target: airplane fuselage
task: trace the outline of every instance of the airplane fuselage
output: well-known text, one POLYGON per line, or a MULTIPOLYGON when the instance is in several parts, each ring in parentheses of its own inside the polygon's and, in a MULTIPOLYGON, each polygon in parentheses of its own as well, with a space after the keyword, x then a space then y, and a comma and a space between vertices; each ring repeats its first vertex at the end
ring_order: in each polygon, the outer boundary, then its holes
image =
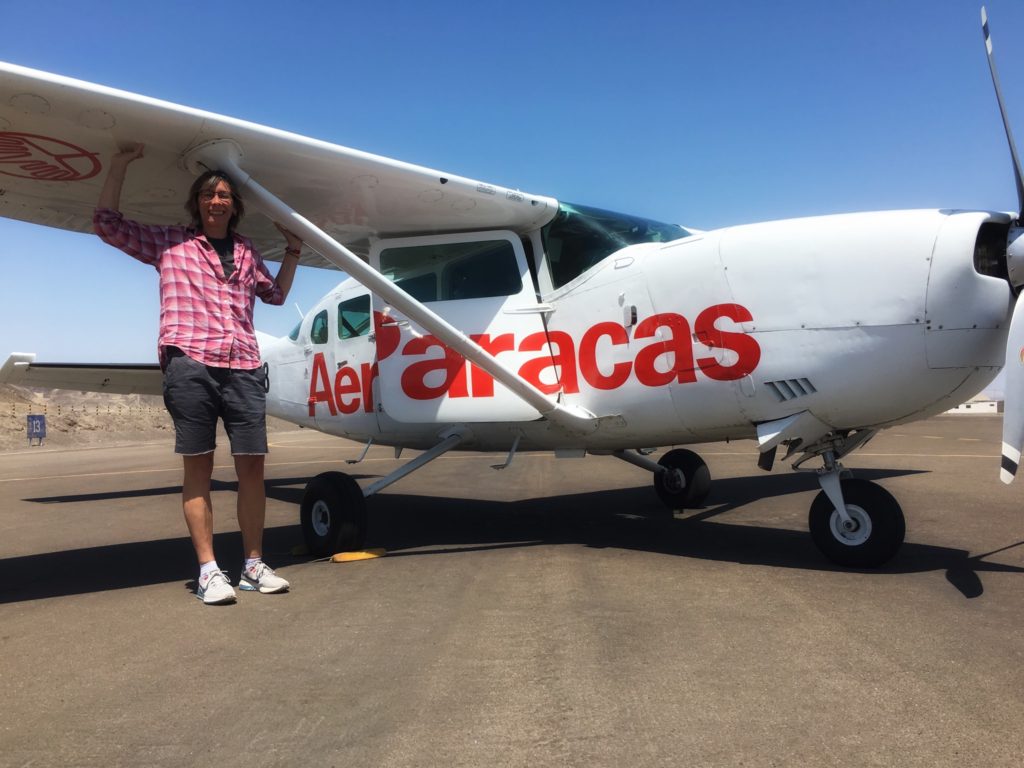
MULTIPOLYGON (((269 413, 354 440, 418 447, 433 445, 441 428, 457 424, 468 432, 463 448, 503 450, 518 436, 524 449, 579 449, 598 451, 755 437, 758 425, 806 411, 834 430, 878 428, 939 413, 983 390, 1002 366, 1012 297, 1004 278, 980 272, 975 263, 991 232, 1005 231, 1009 216, 982 212, 906 211, 830 216, 750 225, 691 235, 671 242, 635 244, 614 252, 563 285, 545 292, 536 275, 546 263, 521 264, 523 301, 516 305, 505 296, 466 298, 440 296, 425 303, 443 317, 452 317, 474 341, 539 388, 600 417, 599 427, 587 435, 571 434, 544 420, 482 371, 375 299, 353 280, 343 282, 307 315, 294 338, 277 339, 262 350, 269 369, 269 413), (369 310, 361 333, 345 331, 342 308, 362 301, 369 310)), ((374 250, 377 258, 391 249, 386 242, 374 250)), ((423 247, 407 238, 397 248, 423 247)))

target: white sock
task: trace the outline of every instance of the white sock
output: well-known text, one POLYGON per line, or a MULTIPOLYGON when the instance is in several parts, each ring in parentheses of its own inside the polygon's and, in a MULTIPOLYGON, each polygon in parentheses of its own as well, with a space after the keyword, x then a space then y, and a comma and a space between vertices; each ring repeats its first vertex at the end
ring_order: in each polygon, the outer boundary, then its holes
POLYGON ((249 571, 253 569, 263 560, 260 556, 255 558, 246 558, 244 565, 244 570, 249 571))
POLYGON ((211 573, 219 569, 217 562, 215 560, 201 564, 200 571, 199 580, 203 582, 204 577, 208 577, 211 573))

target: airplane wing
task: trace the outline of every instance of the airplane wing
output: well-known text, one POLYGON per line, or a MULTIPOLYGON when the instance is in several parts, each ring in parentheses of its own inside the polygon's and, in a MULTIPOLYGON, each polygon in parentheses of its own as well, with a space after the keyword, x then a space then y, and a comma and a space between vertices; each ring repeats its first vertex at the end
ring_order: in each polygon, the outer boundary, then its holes
POLYGON ((162 374, 157 364, 90 364, 34 363, 35 354, 14 352, 0 368, 0 384, 11 384, 19 386, 126 394, 162 395, 162 374))
MULTIPOLYGON (((562 403, 495 358, 491 353, 366 264, 370 243, 378 237, 505 229, 524 234, 543 226, 559 212, 556 200, 459 177, 227 117, 10 64, 0 63, 0 215, 70 230, 90 231, 93 208, 104 178, 104 164, 119 146, 136 141, 146 144, 145 158, 133 163, 121 195, 121 211, 144 223, 171 224, 184 221, 183 204, 199 162, 215 163, 240 176, 244 193, 260 210, 269 211, 312 245, 303 255, 304 265, 339 267, 453 350, 480 367, 545 417, 574 432, 597 429, 597 417, 574 405, 562 403)), ((264 216, 247 216, 239 230, 251 238, 265 258, 282 259, 284 240, 264 216)))
MULTIPOLYGON (((183 157, 193 148, 218 139, 229 139, 245 147, 245 167, 259 176, 261 184, 302 211, 306 218, 364 259, 372 237, 498 229, 526 232, 546 223, 558 210, 554 199, 503 188, 243 121, 77 80, 0 62, 0 216, 81 232, 92 232, 92 214, 105 174, 105 164, 121 144, 144 142, 146 156, 132 165, 123 189, 121 210, 129 217, 147 223, 170 224, 188 223, 183 205, 194 175, 186 169, 183 157)), ((262 215, 247 214, 238 231, 252 239, 266 259, 281 260, 284 244, 280 235, 262 215)), ((306 265, 337 269, 334 264, 307 249, 301 262, 306 265)))

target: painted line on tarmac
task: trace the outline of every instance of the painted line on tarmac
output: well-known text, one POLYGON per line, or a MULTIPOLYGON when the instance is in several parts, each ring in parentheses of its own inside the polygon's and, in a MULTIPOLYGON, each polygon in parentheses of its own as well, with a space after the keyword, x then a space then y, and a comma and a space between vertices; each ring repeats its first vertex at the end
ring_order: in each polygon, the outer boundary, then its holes
POLYGON ((917 453, 873 453, 862 452, 850 455, 857 457, 881 457, 890 458, 897 457, 920 458, 951 458, 974 459, 997 460, 1000 458, 1000 454, 996 453, 986 454, 971 454, 917 453))

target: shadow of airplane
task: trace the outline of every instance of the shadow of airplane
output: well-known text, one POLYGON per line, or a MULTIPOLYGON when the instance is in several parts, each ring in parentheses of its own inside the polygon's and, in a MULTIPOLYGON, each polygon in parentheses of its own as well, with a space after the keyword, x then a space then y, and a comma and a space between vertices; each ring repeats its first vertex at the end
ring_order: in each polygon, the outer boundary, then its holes
MULTIPOLYGON (((680 517, 667 515, 648 486, 553 496, 508 502, 386 493, 372 499, 367 546, 386 548, 390 557, 417 557, 506 548, 564 544, 600 548, 618 548, 696 559, 818 571, 850 571, 826 561, 804 530, 727 523, 714 519, 762 499, 812 491, 815 485, 796 473, 721 479, 716 482, 707 507, 680 517)), ((0 584, 18 584, 0 591, 0 604, 184 580, 191 576, 191 544, 186 536, 178 538, 128 543, 0 559, 0 584)), ((1024 573, 1024 568, 987 562, 983 558, 1024 544, 1020 541, 992 552, 973 556, 964 550, 907 542, 896 558, 882 568, 861 571, 868 576, 944 571, 948 582, 969 599, 984 594, 979 572, 1024 573)), ((181 493, 179 486, 112 493, 70 495, 27 500, 46 504, 105 500, 181 493)), ((298 525, 267 528, 264 549, 278 564, 302 538, 298 525)), ((268 480, 268 496, 298 506, 307 478, 290 477, 268 480)), ((220 551, 240 551, 239 533, 216 534, 215 547, 220 551)), ((874 479, 912 474, 916 471, 861 470, 857 476, 874 479)), ((236 484, 219 482, 214 490, 232 490, 236 484)))
MULTIPOLYGON (((115 491, 87 494, 68 494, 55 496, 26 498, 22 501, 44 504, 74 503, 163 496, 179 496, 182 490, 180 485, 152 488, 123 491, 115 491)), ((266 479, 265 484, 268 498, 272 498, 298 506, 301 502, 303 488, 310 478, 306 477, 266 479), (303 486, 298 489, 293 486, 303 486)), ((224 481, 213 479, 211 483, 211 492, 226 491, 237 492, 237 481, 224 481)), ((376 478, 380 475, 362 474, 350 474, 355 480, 376 478)))

